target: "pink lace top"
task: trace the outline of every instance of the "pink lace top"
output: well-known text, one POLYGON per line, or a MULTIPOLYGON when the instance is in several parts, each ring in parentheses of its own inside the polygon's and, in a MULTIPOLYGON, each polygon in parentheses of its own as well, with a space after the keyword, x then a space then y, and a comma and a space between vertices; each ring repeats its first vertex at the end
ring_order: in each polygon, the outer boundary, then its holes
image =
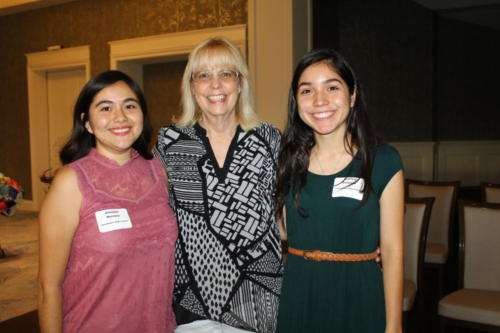
POLYGON ((172 309, 172 298, 174 271, 174 246, 177 235, 177 226, 174 213, 168 204, 168 195, 161 164, 155 159, 149 161, 142 158, 137 152, 133 151, 132 159, 122 166, 98 153, 93 149, 87 156, 68 165, 76 171, 80 190, 83 198, 80 213, 80 221, 74 236, 63 284, 63 332, 135 332, 173 332, 176 325, 172 309))

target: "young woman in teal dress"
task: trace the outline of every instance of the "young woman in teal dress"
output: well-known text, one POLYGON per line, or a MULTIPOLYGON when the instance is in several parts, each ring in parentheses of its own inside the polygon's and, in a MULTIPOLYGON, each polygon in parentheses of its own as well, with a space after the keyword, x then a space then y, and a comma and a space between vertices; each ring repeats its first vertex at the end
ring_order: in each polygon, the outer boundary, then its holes
POLYGON ((309 332, 383 332, 388 333, 401 332, 401 323, 403 284, 403 240, 404 182, 401 159, 395 149, 378 141, 370 125, 364 105, 360 86, 352 69, 343 57, 333 50, 315 50, 305 55, 297 65, 289 93, 288 121, 282 140, 277 189, 277 212, 283 216, 289 245, 289 253, 285 269, 278 319, 277 333, 309 332), (383 270, 375 260, 377 246, 381 249, 383 270))

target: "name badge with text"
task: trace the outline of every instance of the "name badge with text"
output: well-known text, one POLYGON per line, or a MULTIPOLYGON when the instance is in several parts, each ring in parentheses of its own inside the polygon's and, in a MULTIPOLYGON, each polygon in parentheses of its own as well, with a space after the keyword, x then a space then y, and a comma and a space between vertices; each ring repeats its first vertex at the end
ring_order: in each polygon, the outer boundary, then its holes
POLYGON ((109 209, 107 210, 102 210, 95 213, 97 224, 100 232, 102 233, 116 230, 132 228, 132 223, 128 214, 127 209, 109 209))
POLYGON ((354 199, 358 200, 362 200, 363 196, 364 183, 364 179, 355 177, 335 177, 332 193, 332 197, 345 197, 354 199))

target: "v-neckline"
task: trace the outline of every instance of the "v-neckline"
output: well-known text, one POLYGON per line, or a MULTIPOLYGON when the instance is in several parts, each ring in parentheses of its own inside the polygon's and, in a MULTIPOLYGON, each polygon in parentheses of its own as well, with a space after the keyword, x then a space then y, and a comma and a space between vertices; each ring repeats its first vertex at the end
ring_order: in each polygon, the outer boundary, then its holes
POLYGON ((221 168, 218 162, 209 139, 207 135, 207 131, 197 122, 194 127, 195 127, 197 133, 202 140, 207 152, 209 158, 214 168, 214 170, 220 182, 224 181, 227 175, 230 166, 234 158, 234 154, 238 143, 238 139, 240 135, 243 131, 239 125, 237 127, 234 135, 229 146, 224 162, 223 166, 221 168))

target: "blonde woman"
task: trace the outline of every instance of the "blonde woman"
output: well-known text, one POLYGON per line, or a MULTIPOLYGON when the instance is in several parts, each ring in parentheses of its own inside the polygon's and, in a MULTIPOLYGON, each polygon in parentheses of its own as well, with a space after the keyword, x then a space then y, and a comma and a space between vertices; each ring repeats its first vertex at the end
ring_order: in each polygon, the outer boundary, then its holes
POLYGON ((214 38, 203 42, 191 52, 182 80, 182 114, 176 125, 161 128, 154 154, 163 162, 168 174, 172 201, 179 225, 179 237, 176 247, 176 277, 174 291, 174 308, 179 326, 175 332, 274 332, 281 284, 282 272, 280 238, 274 214, 274 188, 280 133, 274 126, 258 122, 253 107, 247 67, 238 49, 226 39, 214 38))

